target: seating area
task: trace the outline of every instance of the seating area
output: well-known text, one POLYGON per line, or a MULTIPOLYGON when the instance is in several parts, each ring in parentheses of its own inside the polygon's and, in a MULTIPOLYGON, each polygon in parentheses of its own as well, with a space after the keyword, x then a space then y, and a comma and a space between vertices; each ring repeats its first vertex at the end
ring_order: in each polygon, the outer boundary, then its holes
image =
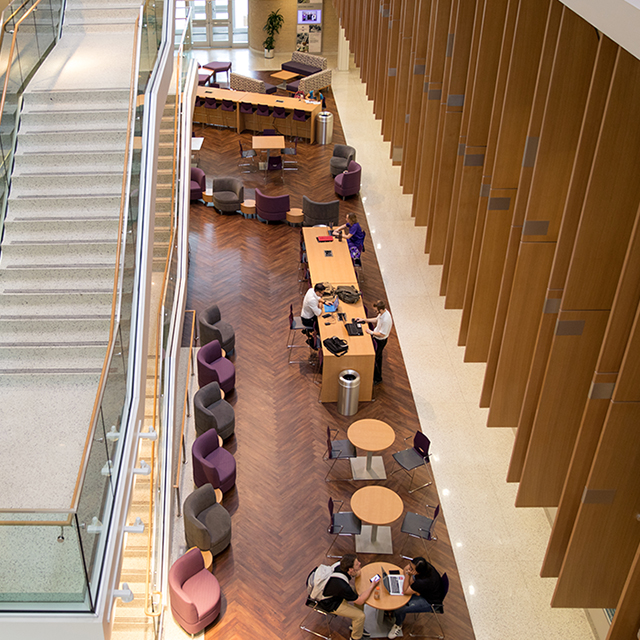
POLYGON ((338 226, 339 222, 339 200, 335 200, 330 202, 315 202, 303 195, 302 204, 302 210, 304 215, 303 226, 314 226, 322 224, 332 226, 338 226))
POLYGON ((334 187, 336 194, 340 196, 344 199, 359 193, 361 184, 361 167, 358 163, 351 161, 344 172, 337 175, 334 181, 334 187))
POLYGON ((282 70, 292 72, 305 77, 310 76, 323 70, 327 69, 327 59, 324 57, 302 52, 294 51, 290 60, 281 65, 282 70))
POLYGON ((230 76, 230 88, 237 91, 242 91, 255 93, 270 94, 276 93, 278 86, 267 83, 262 80, 252 78, 231 72, 230 76))

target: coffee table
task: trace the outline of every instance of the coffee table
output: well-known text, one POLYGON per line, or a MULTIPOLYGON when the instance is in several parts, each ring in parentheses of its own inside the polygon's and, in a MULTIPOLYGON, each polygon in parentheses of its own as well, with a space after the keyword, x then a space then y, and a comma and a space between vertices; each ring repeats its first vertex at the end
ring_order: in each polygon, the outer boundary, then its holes
POLYGON ((300 75, 296 73, 283 70, 270 75, 277 80, 282 81, 278 88, 286 89, 287 82, 296 78, 300 75))
MULTIPOLYGON (((409 601, 411 595, 391 596, 380 581, 380 598, 376 600, 373 592, 364 605, 365 617, 365 627, 372 637, 387 637, 393 622, 384 619, 384 611, 397 609, 409 601)), ((400 567, 387 562, 374 562, 362 567, 359 575, 355 580, 355 587, 358 594, 365 590, 370 583, 370 579, 376 574, 381 575, 382 567, 388 574, 392 571, 402 571, 400 567)))
POLYGON ((402 499, 392 490, 382 486, 370 485, 357 490, 351 498, 351 509, 356 516, 368 524, 362 526, 362 533, 355 536, 356 552, 361 553, 393 554, 393 548, 391 530, 390 526, 380 526, 390 524, 399 518, 402 514, 404 507, 402 499))
POLYGON ((355 422, 348 428, 347 435, 349 440, 354 446, 367 452, 366 458, 361 456, 351 459, 353 478, 355 480, 385 479, 387 478, 383 460, 381 456, 372 457, 374 452, 382 451, 392 445, 395 439, 395 433, 392 427, 383 421, 372 419, 363 419, 355 422))
POLYGON ((292 226, 297 225, 302 225, 304 216, 301 208, 292 208, 286 215, 287 222, 292 226))

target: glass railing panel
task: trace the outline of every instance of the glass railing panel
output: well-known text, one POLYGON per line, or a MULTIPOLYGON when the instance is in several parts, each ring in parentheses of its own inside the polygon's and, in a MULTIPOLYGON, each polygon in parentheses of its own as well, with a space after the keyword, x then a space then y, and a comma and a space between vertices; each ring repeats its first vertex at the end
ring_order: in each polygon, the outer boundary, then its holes
POLYGON ((71 513, 66 511, 44 512, 21 512, 1 511, 0 516, 0 536, 3 552, 0 556, 0 611, 46 611, 53 610, 76 611, 88 611, 92 608, 86 592, 86 582, 80 537, 75 519, 71 513))

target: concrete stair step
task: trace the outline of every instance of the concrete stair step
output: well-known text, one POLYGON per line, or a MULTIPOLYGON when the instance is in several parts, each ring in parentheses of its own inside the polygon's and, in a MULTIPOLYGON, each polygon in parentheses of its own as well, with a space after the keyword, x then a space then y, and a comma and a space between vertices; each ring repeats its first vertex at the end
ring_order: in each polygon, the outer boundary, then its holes
POLYGON ((80 268, 97 266, 114 268, 116 255, 116 242, 93 242, 82 241, 75 242, 41 244, 31 243, 9 244, 3 245, 2 257, 0 261, 0 267, 7 268, 20 268, 49 266, 61 268, 70 267, 80 268))
POLYGON ((58 318, 62 319, 66 317, 85 318, 99 318, 110 317, 112 305, 112 292, 106 293, 93 293, 89 292, 77 293, 58 293, 0 294, 0 319, 24 317, 25 319, 42 318, 58 318))
POLYGON ((88 169, 95 171, 123 171, 124 161, 124 151, 104 151, 98 154, 91 151, 71 151, 64 153, 57 151, 20 151, 15 154, 15 162, 24 173, 34 173, 38 171, 45 173, 78 173, 88 169))
POLYGON ((42 372, 50 370, 63 371, 84 370, 101 371, 103 366, 107 347, 107 342, 98 345, 88 346, 73 346, 69 345, 55 346, 48 345, 32 346, 0 347, 0 373, 15 373, 31 371, 37 371, 42 372))
POLYGON ((28 90, 23 96, 23 113, 34 109, 39 111, 44 104, 48 110, 61 110, 65 111, 81 109, 94 110, 98 104, 104 109, 117 108, 128 108, 130 95, 130 87, 124 87, 117 89, 97 89, 48 91, 28 90))
POLYGON ((106 110, 104 108, 91 110, 87 109, 61 110, 39 110, 34 108, 22 113, 19 132, 22 134, 37 133, 53 130, 60 131, 92 131, 96 126, 102 129, 121 129, 126 131, 128 118, 128 107, 124 105, 106 110))
POLYGON ((126 130, 101 128, 90 131, 76 131, 62 132, 52 131, 35 134, 18 134, 17 148, 19 152, 57 152, 61 153, 76 152, 124 151, 126 143, 126 130))
POLYGON ((118 235, 119 219, 113 219, 56 220, 43 219, 10 220, 5 223, 5 242, 11 243, 38 239, 49 241, 67 241, 71 240, 104 241, 116 242, 118 235))
POLYGON ((63 31, 68 34, 104 33, 108 32, 121 34, 126 33, 133 33, 135 25, 134 19, 130 23, 128 20, 106 21, 75 23, 67 23, 63 31))
POLYGON ((110 319, 95 319, 79 320, 69 319, 65 322, 61 322, 57 319, 26 320, 22 318, 0 320, 0 346, 13 346, 35 344, 49 345, 58 344, 103 344, 107 340, 110 326, 110 319))
POLYGON ((121 4, 117 3, 112 3, 100 5, 83 4, 80 6, 76 5, 68 6, 65 13, 65 24, 98 24, 127 23, 131 21, 135 22, 138 15, 138 8, 126 3, 121 4))
POLYGON ((104 195, 112 195, 122 193, 122 172, 102 173, 50 174, 21 174, 20 169, 16 168, 13 175, 10 198, 38 196, 43 193, 50 195, 63 195, 68 194, 83 195, 89 199, 91 194, 104 195))
POLYGON ((114 280, 114 267, 74 268, 57 268, 44 266, 39 268, 10 268, 0 269, 0 292, 7 293, 20 293, 38 291, 85 291, 90 290, 103 292, 113 290, 114 280))
POLYGON ((54 220, 60 220, 90 218, 110 218, 119 219, 121 194, 117 194, 87 197, 82 195, 68 197, 62 196, 54 196, 27 198, 9 199, 6 220, 19 220, 27 218, 32 219, 36 218, 54 220))

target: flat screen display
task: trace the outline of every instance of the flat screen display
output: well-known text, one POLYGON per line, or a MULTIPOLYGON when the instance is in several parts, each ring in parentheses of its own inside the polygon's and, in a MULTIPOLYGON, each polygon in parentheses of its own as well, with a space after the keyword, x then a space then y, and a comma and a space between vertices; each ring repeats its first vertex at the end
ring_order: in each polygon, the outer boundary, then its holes
POLYGON ((321 15, 323 10, 319 9, 313 10, 298 10, 298 24, 321 24, 322 20, 321 15))

